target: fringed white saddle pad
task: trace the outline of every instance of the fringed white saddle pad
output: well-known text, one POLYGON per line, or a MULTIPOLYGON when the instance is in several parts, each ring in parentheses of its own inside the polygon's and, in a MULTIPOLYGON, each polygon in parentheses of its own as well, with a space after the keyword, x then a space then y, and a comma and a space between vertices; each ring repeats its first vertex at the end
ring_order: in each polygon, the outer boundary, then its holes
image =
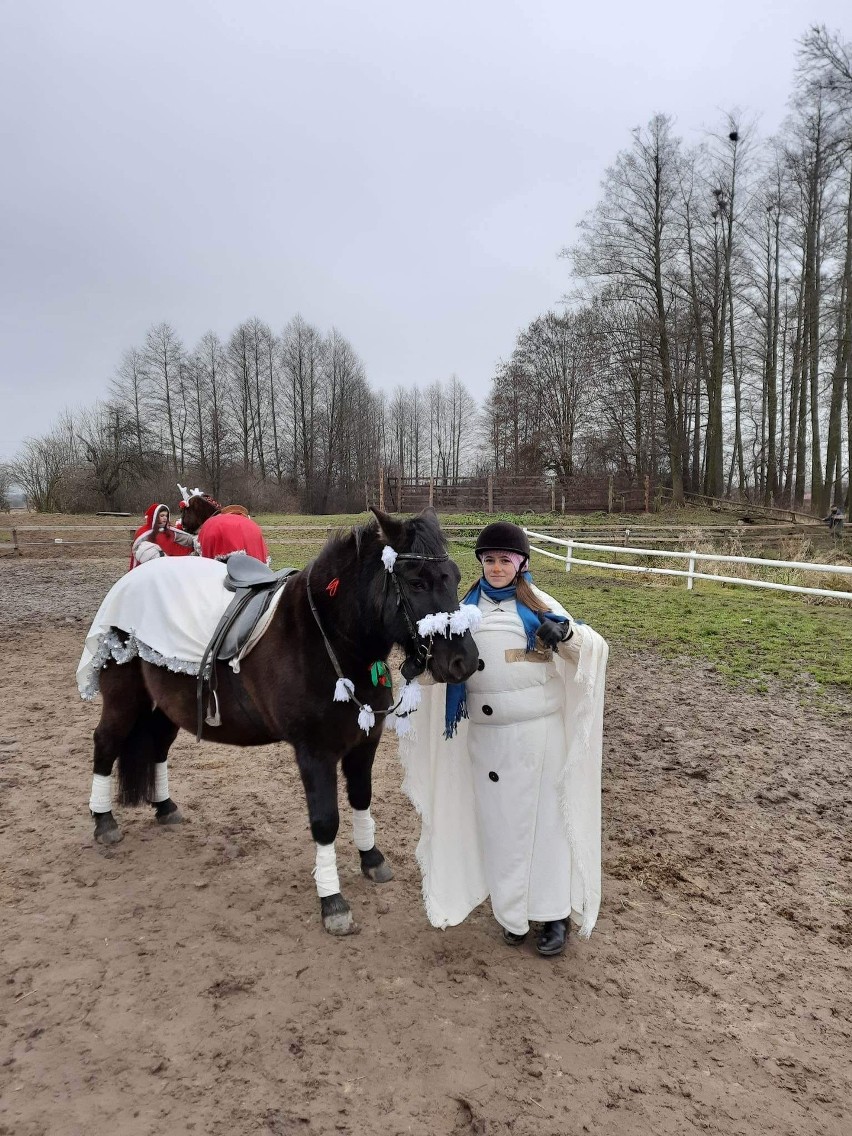
MULTIPOLYGON (((122 664, 138 654, 147 661, 181 673, 197 675, 204 652, 222 615, 235 595, 225 588, 226 567, 222 562, 194 557, 166 557, 144 564, 123 576, 106 595, 90 627, 76 675, 80 694, 85 699, 92 699, 99 689, 100 670, 111 658, 122 664), (112 629, 124 631, 130 637, 124 642, 112 629)), ((278 600, 283 593, 282 588, 239 657, 244 657, 256 643, 268 626, 278 600)))

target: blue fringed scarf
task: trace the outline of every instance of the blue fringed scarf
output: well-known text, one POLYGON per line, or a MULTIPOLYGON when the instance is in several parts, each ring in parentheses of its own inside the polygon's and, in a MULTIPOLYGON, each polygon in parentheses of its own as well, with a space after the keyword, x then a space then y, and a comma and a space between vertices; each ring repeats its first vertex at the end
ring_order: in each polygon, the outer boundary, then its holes
MULTIPOLYGON (((517 613, 523 624, 527 639, 527 650, 532 651, 536 646, 536 632, 542 621, 546 618, 559 623, 566 622, 566 617, 551 612, 541 613, 531 609, 517 599, 515 583, 499 589, 490 585, 483 576, 462 599, 461 604, 478 605, 481 594, 497 602, 515 598, 517 613)), ((456 733, 459 721, 468 717, 466 701, 466 683, 448 683, 446 694, 446 712, 444 737, 449 739, 456 733)), ((528 571, 523 573, 523 579, 532 584, 532 575, 528 571)))

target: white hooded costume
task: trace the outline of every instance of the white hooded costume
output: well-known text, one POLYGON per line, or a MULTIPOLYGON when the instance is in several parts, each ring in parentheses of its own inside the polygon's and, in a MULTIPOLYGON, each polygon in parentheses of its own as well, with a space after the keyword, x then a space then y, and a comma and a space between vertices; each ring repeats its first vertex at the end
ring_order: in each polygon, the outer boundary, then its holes
MULTIPOLYGON (((482 594, 478 603, 483 619, 475 635, 481 666, 466 682, 468 719, 462 719, 454 738, 444 738, 446 686, 425 686, 422 704, 413 719, 414 733, 400 739, 400 754, 406 773, 403 787, 423 819, 417 852, 427 916, 437 928, 458 924, 489 895, 496 920, 515 935, 527 932, 530 922, 572 918, 584 939, 592 933, 600 903, 600 790, 604 690, 608 645, 589 625, 572 623, 574 635, 557 653, 541 648, 530 653, 515 599, 495 601, 482 594)), ((538 589, 533 589, 553 613, 568 615, 558 602, 538 589)))

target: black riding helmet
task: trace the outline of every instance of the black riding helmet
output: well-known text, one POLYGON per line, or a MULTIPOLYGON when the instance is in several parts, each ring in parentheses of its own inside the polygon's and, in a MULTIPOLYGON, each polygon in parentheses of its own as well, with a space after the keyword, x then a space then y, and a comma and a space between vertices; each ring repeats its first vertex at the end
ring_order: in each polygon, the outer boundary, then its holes
POLYGON ((498 551, 515 552, 525 557, 528 562, 530 555, 530 547, 528 538, 519 526, 505 521, 499 521, 487 525, 479 535, 475 548, 475 555, 479 561, 485 553, 498 551))

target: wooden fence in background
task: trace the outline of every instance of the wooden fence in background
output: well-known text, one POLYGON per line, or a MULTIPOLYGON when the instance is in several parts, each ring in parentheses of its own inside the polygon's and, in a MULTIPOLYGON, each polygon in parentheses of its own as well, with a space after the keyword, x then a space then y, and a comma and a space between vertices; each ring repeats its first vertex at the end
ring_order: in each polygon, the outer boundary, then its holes
POLYGON ((571 514, 598 512, 650 512, 653 503, 648 476, 637 482, 613 476, 596 477, 576 476, 564 484, 549 479, 504 475, 486 475, 478 477, 464 477, 448 482, 433 478, 403 478, 380 470, 379 507, 400 512, 414 512, 431 505, 441 512, 521 513, 525 512, 571 514))

